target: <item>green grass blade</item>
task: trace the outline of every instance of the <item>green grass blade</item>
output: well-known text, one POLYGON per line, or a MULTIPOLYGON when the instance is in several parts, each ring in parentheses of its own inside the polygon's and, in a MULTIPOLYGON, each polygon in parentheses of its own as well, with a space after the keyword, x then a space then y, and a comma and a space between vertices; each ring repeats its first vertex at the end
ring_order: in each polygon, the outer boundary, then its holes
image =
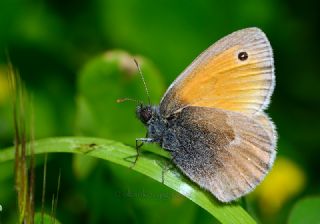
MULTIPOLYGON (((161 183, 164 178, 164 185, 178 192, 191 200, 206 210, 222 223, 231 223, 235 224, 240 223, 244 223, 248 224, 252 223, 256 223, 250 215, 239 205, 237 203, 225 204, 219 202, 210 194, 202 190, 185 177, 175 168, 171 168, 164 173, 164 177, 162 179, 163 168, 170 164, 169 160, 159 155, 141 150, 143 151, 140 156, 137 163, 132 169, 149 177, 161 183)), ((50 138, 34 141, 34 150, 35 154, 50 153, 68 153, 83 154, 115 163, 129 168, 132 164, 136 151, 133 147, 127 146, 121 143, 110 140, 98 138, 80 137, 60 137, 56 138, 50 138)), ((0 162, 2 162, 14 159, 14 152, 13 147, 4 150, 0 150, 0 162)))

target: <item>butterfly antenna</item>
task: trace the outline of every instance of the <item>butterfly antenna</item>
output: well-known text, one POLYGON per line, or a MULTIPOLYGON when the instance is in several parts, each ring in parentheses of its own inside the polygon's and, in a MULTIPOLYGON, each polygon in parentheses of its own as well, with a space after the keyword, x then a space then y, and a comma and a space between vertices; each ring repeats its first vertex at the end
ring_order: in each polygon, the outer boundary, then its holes
POLYGON ((140 67, 136 59, 134 59, 134 61, 136 65, 140 75, 145 88, 146 93, 148 98, 148 102, 150 106, 151 104, 150 97, 148 89, 143 75, 140 67))
POLYGON ((119 103, 125 102, 128 101, 134 102, 138 104, 143 104, 143 102, 142 101, 130 98, 119 98, 121 99, 117 99, 116 102, 119 103))

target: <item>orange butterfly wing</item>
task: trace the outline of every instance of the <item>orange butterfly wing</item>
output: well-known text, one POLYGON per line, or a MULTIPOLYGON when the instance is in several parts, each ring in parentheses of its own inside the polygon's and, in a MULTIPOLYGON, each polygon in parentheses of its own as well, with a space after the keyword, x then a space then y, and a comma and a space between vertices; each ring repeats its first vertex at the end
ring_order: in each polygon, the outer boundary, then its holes
POLYGON ((160 112, 166 117, 184 107, 189 106, 211 107, 249 114, 255 114, 261 111, 267 107, 274 88, 275 79, 274 74, 274 66, 272 49, 268 40, 264 33, 259 28, 248 28, 233 33, 225 37, 214 44, 205 51, 174 81, 165 94, 160 104, 160 112))

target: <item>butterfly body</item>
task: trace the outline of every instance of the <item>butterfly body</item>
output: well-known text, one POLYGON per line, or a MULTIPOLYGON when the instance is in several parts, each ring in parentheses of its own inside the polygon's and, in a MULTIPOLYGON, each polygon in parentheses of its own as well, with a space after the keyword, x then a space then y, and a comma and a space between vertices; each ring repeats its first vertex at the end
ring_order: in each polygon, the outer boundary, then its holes
POLYGON ((205 51, 177 78, 169 88, 162 99, 159 106, 139 106, 136 111, 138 117, 147 127, 147 138, 139 139, 146 142, 156 142, 171 154, 173 163, 187 176, 193 181, 216 196, 221 202, 230 202, 250 192, 260 183, 271 168, 276 154, 275 148, 277 137, 275 128, 271 120, 263 111, 268 105, 274 86, 274 72, 272 51, 268 40, 263 32, 256 28, 247 28, 233 33, 222 39, 205 51))

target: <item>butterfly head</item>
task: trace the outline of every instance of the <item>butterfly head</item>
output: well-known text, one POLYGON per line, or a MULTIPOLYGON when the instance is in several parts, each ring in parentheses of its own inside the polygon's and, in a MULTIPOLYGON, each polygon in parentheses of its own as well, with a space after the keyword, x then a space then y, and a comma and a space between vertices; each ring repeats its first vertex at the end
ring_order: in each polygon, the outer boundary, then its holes
POLYGON ((149 121, 150 121, 153 116, 153 113, 154 115, 153 108, 149 105, 145 105, 141 104, 137 107, 136 112, 137 116, 142 122, 143 123, 146 125, 147 125, 149 121))

